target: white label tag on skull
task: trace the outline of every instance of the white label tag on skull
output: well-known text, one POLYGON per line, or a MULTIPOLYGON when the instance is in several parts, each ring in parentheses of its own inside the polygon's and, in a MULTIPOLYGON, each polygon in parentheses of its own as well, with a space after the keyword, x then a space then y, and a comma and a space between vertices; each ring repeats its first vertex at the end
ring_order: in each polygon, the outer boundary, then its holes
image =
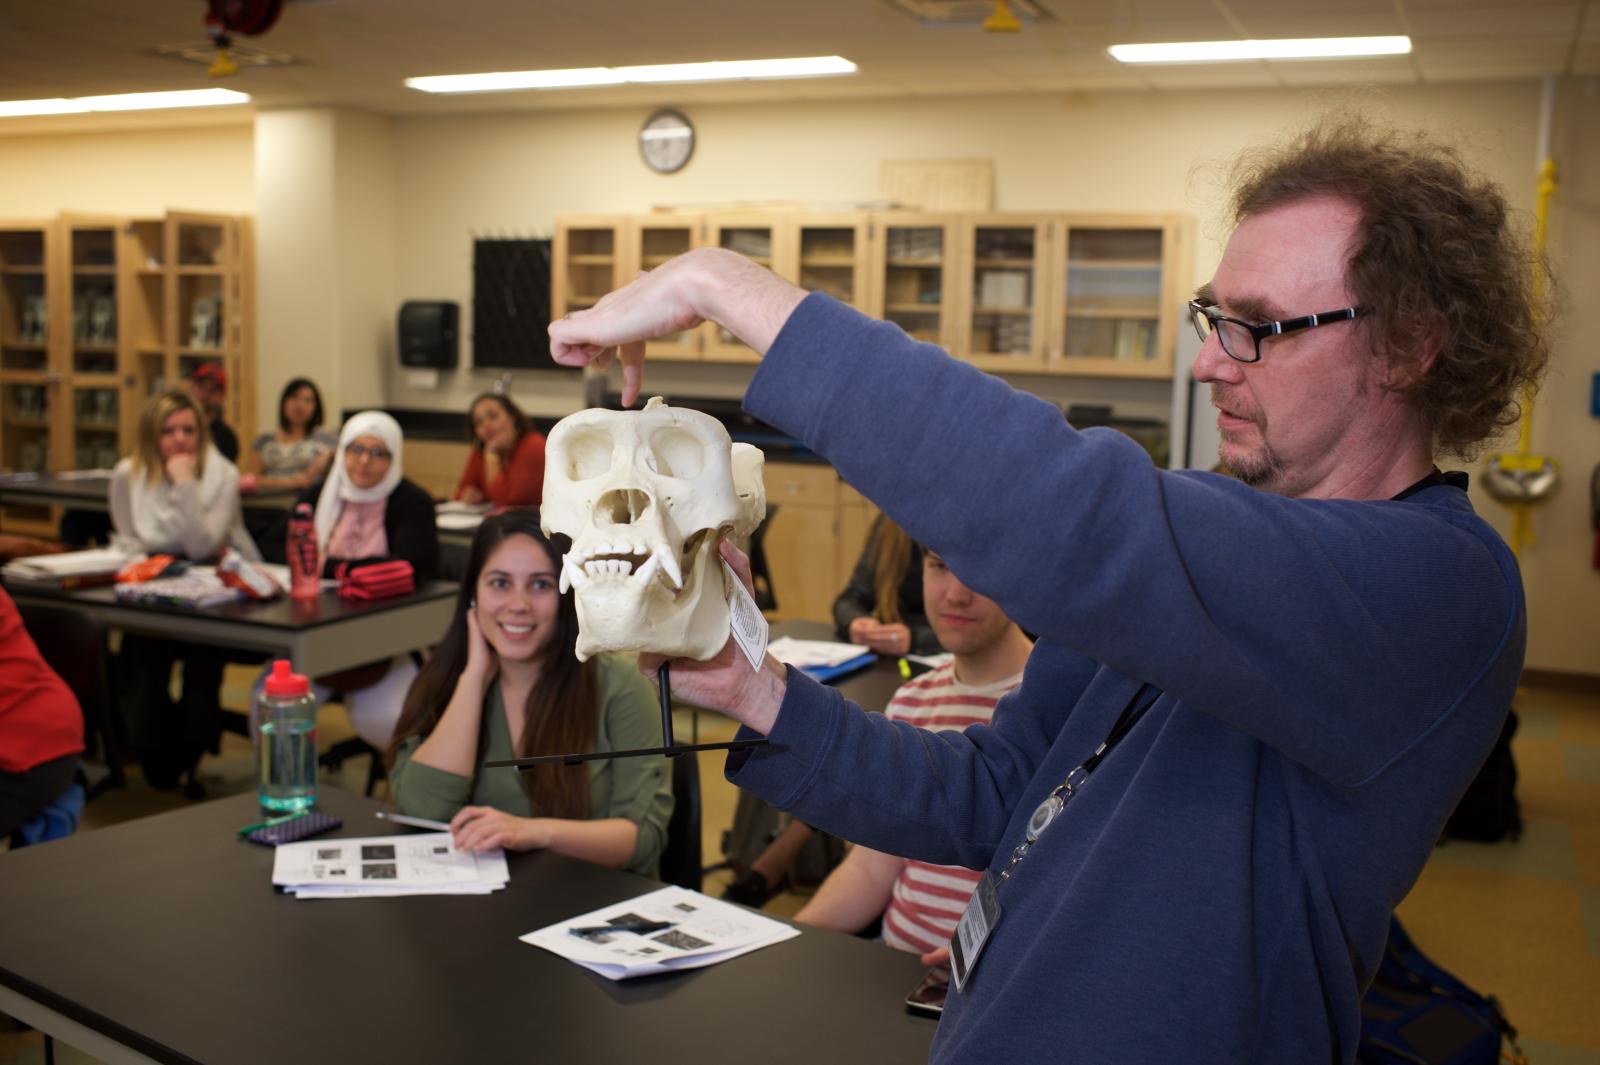
POLYGON ((764 660, 769 639, 769 625, 748 590, 725 560, 720 560, 729 588, 729 611, 731 632, 734 640, 753 668, 759 672, 764 660))

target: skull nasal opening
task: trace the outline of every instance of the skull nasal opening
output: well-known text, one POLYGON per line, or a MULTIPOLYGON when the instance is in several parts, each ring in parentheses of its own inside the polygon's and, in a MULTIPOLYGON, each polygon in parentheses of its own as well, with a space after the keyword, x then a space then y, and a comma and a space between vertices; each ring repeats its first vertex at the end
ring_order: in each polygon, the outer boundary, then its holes
POLYGON ((631 524, 645 514, 650 505, 650 498, 645 492, 635 489, 616 489, 605 492, 597 501, 594 510, 594 520, 596 525, 615 524, 631 524))

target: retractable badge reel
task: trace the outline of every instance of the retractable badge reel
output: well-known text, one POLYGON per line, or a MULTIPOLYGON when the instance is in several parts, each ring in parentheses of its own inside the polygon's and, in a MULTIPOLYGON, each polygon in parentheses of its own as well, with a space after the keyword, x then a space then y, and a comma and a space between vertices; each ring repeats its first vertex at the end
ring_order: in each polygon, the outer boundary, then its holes
POLYGON ((958 992, 964 989, 1002 915, 998 899, 999 889, 1042 836, 1061 815, 1069 802, 1104 758, 1132 729, 1162 695, 1158 689, 1142 705, 1138 700, 1153 687, 1143 683, 1129 699, 1107 737, 1083 763, 1073 768, 1033 811, 1026 827, 1024 840, 1014 848, 1006 865, 999 873, 985 872, 964 911, 950 943, 952 975, 958 992))

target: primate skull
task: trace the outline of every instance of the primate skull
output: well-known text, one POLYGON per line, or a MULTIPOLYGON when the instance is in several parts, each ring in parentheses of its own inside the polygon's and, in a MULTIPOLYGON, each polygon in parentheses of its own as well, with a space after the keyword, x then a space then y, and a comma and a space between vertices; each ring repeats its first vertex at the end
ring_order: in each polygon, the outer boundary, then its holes
POLYGON ((562 533, 573 541, 561 567, 560 590, 575 589, 579 631, 576 652, 581 661, 601 651, 649 652, 672 657, 711 658, 724 646, 729 633, 728 587, 717 549, 721 538, 751 534, 766 514, 761 452, 749 444, 733 444, 723 426, 709 415, 685 408, 670 408, 657 396, 641 411, 584 410, 562 419, 549 434, 541 522, 545 534, 562 533))

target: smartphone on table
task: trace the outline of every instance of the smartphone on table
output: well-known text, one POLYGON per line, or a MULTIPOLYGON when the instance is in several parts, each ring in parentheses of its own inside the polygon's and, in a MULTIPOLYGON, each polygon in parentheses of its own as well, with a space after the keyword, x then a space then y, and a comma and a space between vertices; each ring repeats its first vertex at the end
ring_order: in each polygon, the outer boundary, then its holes
POLYGON ((907 1010, 913 1013, 936 1017, 941 1016, 949 985, 951 973, 947 966, 940 966, 929 970, 905 1000, 907 1010))

